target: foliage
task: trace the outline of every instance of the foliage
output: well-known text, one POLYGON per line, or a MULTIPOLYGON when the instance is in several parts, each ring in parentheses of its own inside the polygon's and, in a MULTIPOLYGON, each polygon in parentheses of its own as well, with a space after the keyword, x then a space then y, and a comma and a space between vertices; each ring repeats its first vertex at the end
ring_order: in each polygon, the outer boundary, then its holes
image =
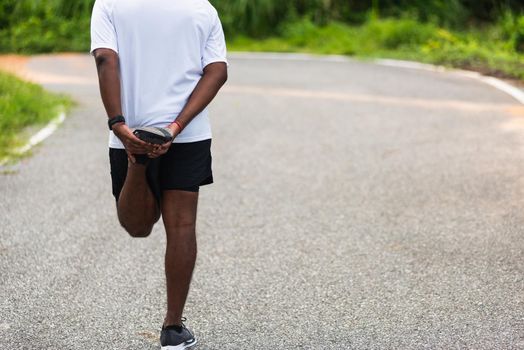
MULTIPOLYGON (((382 18, 397 18, 408 15, 415 21, 428 22, 460 29, 473 23, 496 22, 503 12, 518 13, 524 11, 524 1, 518 0, 344 0, 209 0, 220 12, 225 30, 229 37, 242 35, 259 38, 277 34, 283 24, 306 18, 316 25, 325 25, 333 21, 351 24, 360 24, 368 21, 370 15, 382 18)), ((87 50, 89 43, 89 19, 94 0, 0 0, 0 52, 42 52, 72 50, 87 50)))
MULTIPOLYGON (((349 54, 365 57, 386 57, 415 60, 475 70, 499 76, 524 79, 524 56, 516 50, 514 41, 515 34, 514 30, 507 31, 496 25, 482 30, 463 32, 452 31, 429 23, 423 23, 408 18, 404 19, 372 19, 362 25, 356 26, 333 22, 325 26, 318 26, 306 19, 283 26, 279 36, 262 40, 255 40, 244 37, 240 37, 230 42, 229 47, 235 50, 320 53, 325 54, 349 54)), ((517 26, 524 16, 513 19, 517 26)))
POLYGON ((89 26, 91 10, 94 0, 77 0, 73 1, 57 0, 0 0, 0 51, 5 52, 31 53, 76 50, 86 50, 89 42, 89 26))
POLYGON ((34 124, 43 124, 57 116, 58 109, 69 105, 70 101, 66 98, 62 96, 52 94, 45 91, 38 85, 22 81, 14 76, 0 72, 0 159, 8 155, 14 146, 19 146, 22 141, 17 135, 25 128, 34 124))
POLYGON ((367 21, 370 13, 375 16, 386 17, 401 17, 407 14, 415 20, 435 23, 439 25, 450 26, 456 29, 461 28, 473 23, 479 24, 496 21, 504 11, 524 12, 524 2, 520 0, 371 0, 367 1, 355 0, 289 0, 285 1, 273 0, 211 0, 221 14, 226 32, 231 36, 236 36, 240 34, 255 37, 261 37, 274 34, 282 23, 291 22, 301 18, 307 18, 317 25, 324 25, 331 21, 344 22, 350 24, 360 24, 367 21))
POLYGON ((524 53, 524 15, 520 16, 517 16, 510 12, 506 12, 499 21, 499 26, 502 31, 502 37, 504 40, 508 40, 512 48, 518 52, 524 53))
MULTIPOLYGON (((461 66, 520 76, 522 55, 524 48, 524 1, 519 0, 289 0, 210 0, 220 13, 226 34, 235 47, 245 49, 251 47, 260 49, 264 47, 273 50, 294 50, 315 52, 400 57, 461 66)), ((91 10, 95 0, 0 0, 0 51, 7 52, 32 53, 60 51, 87 51, 89 47, 89 25, 91 10)))

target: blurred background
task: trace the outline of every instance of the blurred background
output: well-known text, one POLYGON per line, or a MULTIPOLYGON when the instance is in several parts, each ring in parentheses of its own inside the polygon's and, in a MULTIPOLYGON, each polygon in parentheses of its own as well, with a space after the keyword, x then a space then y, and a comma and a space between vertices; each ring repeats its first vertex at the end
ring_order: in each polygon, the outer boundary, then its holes
MULTIPOLYGON (((343 54, 367 57, 389 57, 414 60, 466 68, 509 78, 524 78, 524 1, 520 0, 294 0, 287 1, 270 0, 212 0, 213 5, 219 10, 231 50, 268 51, 295 51, 328 54, 343 54)), ((0 48, 2 52, 31 53, 74 51, 87 51, 89 46, 89 27, 90 15, 94 0, 0 0, 0 48)))
MULTIPOLYGON (((199 207, 199 260, 186 313, 205 350, 246 349, 524 349, 524 136, 523 92, 500 81, 463 73, 389 65, 373 58, 412 60, 474 70, 521 83, 524 78, 524 0, 211 0, 220 13, 231 51, 299 52, 347 55, 358 59, 339 59, 244 53, 233 54, 228 84, 212 104, 214 170, 216 185, 204 189, 199 207)), ((0 70, 0 101, 0 349, 111 349, 126 342, 126 349, 157 350, 165 292, 162 261, 165 235, 160 224, 148 240, 132 240, 123 233, 115 217, 107 157, 107 124, 98 88, 95 64, 89 55, 91 10, 95 0, 0 0, 0 70), (64 111, 68 118, 29 158, 19 152, 38 129, 50 126, 64 111), (39 54, 57 52, 81 52, 77 54, 39 54)))

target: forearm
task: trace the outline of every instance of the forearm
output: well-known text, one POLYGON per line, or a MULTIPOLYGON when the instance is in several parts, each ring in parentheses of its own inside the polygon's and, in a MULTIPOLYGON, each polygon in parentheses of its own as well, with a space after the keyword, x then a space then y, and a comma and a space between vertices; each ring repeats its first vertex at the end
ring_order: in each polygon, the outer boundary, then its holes
POLYGON ((118 60, 116 53, 100 53, 96 52, 95 56, 97 67, 101 97, 106 111, 109 118, 112 118, 119 115, 122 115, 120 78, 118 60))
MULTIPOLYGON (((121 91, 119 65, 119 58, 116 52, 109 49, 97 49, 95 52, 95 58, 98 74, 101 97, 109 119, 122 115, 121 91)), ((132 130, 123 122, 118 122, 112 125, 112 129, 114 133, 122 142, 128 152, 140 154, 150 151, 152 147, 148 147, 145 142, 140 140, 132 134, 132 130)))
POLYGON ((227 79, 227 67, 225 63, 213 63, 206 67, 203 75, 190 96, 185 106, 176 119, 177 123, 183 128, 189 124, 191 120, 204 110, 214 98, 220 89, 225 83, 227 79))

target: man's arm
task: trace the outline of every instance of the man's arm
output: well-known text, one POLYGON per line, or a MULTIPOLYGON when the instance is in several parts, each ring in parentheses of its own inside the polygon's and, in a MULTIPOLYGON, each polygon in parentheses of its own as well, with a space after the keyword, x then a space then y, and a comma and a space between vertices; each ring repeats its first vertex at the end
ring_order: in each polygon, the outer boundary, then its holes
MULTIPOLYGON (((117 53, 110 49, 102 48, 95 50, 94 55, 98 73, 101 97, 109 119, 122 115, 119 64, 119 58, 117 53)), ((125 123, 118 123, 113 126, 113 131, 118 138, 122 141, 130 157, 134 161, 132 154, 141 154, 149 152, 153 150, 153 146, 146 143, 136 137, 125 123)))
MULTIPOLYGON (((227 64, 224 62, 216 62, 208 65, 204 68, 202 77, 195 87, 186 104, 174 122, 167 127, 175 138, 188 123, 207 107, 217 94, 220 89, 225 83, 228 77, 227 70, 227 64)), ((153 152, 147 153, 150 158, 156 158, 168 151, 171 145, 171 141, 161 146, 157 146, 153 152)))
POLYGON ((103 103, 109 118, 111 118, 122 114, 121 101, 121 91, 119 71, 119 58, 117 53, 110 49, 97 49, 94 53, 95 60, 98 73, 100 91, 103 103))
MULTIPOLYGON (((227 68, 227 64, 223 62, 216 62, 208 65, 204 68, 202 77, 196 86, 189 98, 188 101, 176 119, 182 128, 188 125, 192 119, 205 109, 217 94, 220 89, 225 83, 228 77, 227 68)), ((168 128, 172 131, 172 132, 175 137, 181 131, 176 123, 172 123, 168 128)))

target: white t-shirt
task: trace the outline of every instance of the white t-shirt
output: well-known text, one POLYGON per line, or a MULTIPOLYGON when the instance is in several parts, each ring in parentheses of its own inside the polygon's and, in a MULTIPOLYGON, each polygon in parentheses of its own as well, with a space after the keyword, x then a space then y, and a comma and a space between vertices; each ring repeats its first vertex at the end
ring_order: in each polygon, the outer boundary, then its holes
MULTIPOLYGON (((91 53, 98 48, 108 48, 118 52, 120 63, 122 108, 127 124, 131 128, 141 126, 166 126, 174 120, 184 107, 189 97, 202 76, 204 67, 212 62, 226 62, 226 47, 223 30, 216 9, 206 0, 96 0, 93 10, 91 25, 91 53)), ((207 109, 192 120, 174 141, 180 143, 200 141, 211 138, 211 131, 207 109)), ((110 148, 124 148, 119 139, 111 131, 109 144, 110 148)))

